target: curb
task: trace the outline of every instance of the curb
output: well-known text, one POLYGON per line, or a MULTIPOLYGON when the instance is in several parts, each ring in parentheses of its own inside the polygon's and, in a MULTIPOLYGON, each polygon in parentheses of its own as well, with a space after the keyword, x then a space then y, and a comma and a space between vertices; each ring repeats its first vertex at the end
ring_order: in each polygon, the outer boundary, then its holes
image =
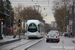
POLYGON ((0 42, 0 46, 10 43, 15 42, 20 40, 22 39, 17 39, 13 40, 4 42, 0 42))
POLYGON ((26 47, 24 50, 26 50, 31 47, 33 46, 41 41, 42 41, 42 39, 26 47))

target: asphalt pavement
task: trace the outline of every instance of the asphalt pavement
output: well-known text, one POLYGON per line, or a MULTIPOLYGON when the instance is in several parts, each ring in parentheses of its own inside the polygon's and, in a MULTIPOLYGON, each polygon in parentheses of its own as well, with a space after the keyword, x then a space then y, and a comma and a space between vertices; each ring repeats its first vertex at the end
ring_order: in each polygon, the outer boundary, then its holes
POLYGON ((71 41, 75 38, 71 38, 60 36, 60 42, 59 43, 53 42, 48 42, 47 44, 46 40, 47 39, 45 39, 33 46, 27 49, 28 50, 75 50, 75 44, 71 41))
MULTIPOLYGON (((75 43, 74 43, 71 41, 75 39, 74 38, 70 38, 62 36, 60 36, 60 42, 59 43, 53 42, 48 42, 47 44, 46 39, 46 38, 37 39, 33 39, 25 40, 27 39, 22 39, 18 41, 12 42, 13 43, 6 44, 2 46, 0 46, 0 50, 75 50, 75 43)), ((12 38, 8 38, 6 39, 10 39, 12 38)), ((18 38, 18 37, 17 36, 17 38, 18 38)))
POLYGON ((19 41, 18 41, 4 45, 0 46, 0 50, 24 50, 28 48, 41 41, 42 39, 43 38, 39 39, 33 39, 25 40, 27 39, 22 39, 19 41))

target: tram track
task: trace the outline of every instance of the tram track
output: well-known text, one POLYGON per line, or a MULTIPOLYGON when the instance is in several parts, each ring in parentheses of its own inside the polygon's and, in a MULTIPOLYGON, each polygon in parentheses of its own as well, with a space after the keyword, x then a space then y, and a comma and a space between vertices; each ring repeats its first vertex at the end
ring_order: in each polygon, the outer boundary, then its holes
POLYGON ((25 43, 12 48, 9 50, 12 50, 21 46, 26 44, 30 42, 33 42, 31 41, 25 43))
POLYGON ((44 39, 42 38, 40 39, 33 39, 25 40, 27 39, 22 39, 19 41, 7 44, 0 47, 0 50, 22 50, 20 49, 24 50, 28 48, 41 41, 42 40, 44 39))
POLYGON ((41 41, 43 40, 41 39, 37 40, 33 40, 28 42, 15 47, 10 49, 11 50, 25 50, 36 44, 41 41))

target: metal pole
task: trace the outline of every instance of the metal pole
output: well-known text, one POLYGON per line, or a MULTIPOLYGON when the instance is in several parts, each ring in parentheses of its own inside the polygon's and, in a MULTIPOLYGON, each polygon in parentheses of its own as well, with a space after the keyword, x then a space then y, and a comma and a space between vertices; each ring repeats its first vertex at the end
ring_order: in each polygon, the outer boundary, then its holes
MULTIPOLYGON (((35 11, 35 7, 38 7, 38 11, 39 13, 39 9, 40 5, 34 5, 34 9, 35 11)), ((36 18, 37 20, 37 15, 39 14, 36 14, 36 18)), ((41 12, 41 11, 40 10, 40 12, 41 12)))
POLYGON ((3 22, 1 22, 1 34, 3 34, 3 28, 2 25, 3 27, 3 22))
MULTIPOLYGON (((34 9, 35 11, 35 6, 37 5, 34 5, 34 9)), ((36 20, 37 18, 37 13, 36 15, 36 20)))
POLYGON ((68 26, 69 24, 69 9, 68 11, 68 26))
POLYGON ((19 30, 19 40, 20 38, 20 28, 19 30))
POLYGON ((5 21, 5 38, 6 36, 6 19, 5 21))
MULTIPOLYGON (((12 11, 12 22, 13 24, 14 17, 14 11, 12 11)), ((13 33, 13 25, 12 26, 12 35, 13 33)))
POLYGON ((25 19, 24 21, 24 34, 25 32, 25 19))
MULTIPOLYGON (((39 7, 41 6, 38 6, 38 13, 39 11, 39 7)), ((39 16, 39 14, 36 15, 39 16)))
POLYGON ((1 20, 0 23, 0 40, 3 39, 1 32, 1 20))
POLYGON ((12 35, 13 33, 13 20, 14 16, 12 16, 12 35))
POLYGON ((10 36, 11 34, 11 11, 10 14, 10 30, 9 28, 10 32, 10 36))
POLYGON ((68 10, 67 14, 68 12, 67 21, 67 31, 68 33, 69 25, 69 8, 68 10))
POLYGON ((19 18, 18 25, 19 31, 18 29, 19 33, 19 39, 20 39, 21 27, 20 29, 21 25, 20 23, 21 23, 19 18))
MULTIPOLYGON (((10 35, 11 35, 11 12, 13 13, 13 10, 10 12, 10 35)), ((12 16, 12 21, 13 21, 13 16, 12 16)), ((12 30, 13 31, 13 29, 12 30)), ((13 28, 13 27, 12 27, 13 28)), ((13 32, 12 33, 13 33, 13 32)))
POLYGON ((36 18, 37 20, 37 15, 39 14, 36 14, 36 18))
POLYGON ((74 35, 74 0, 73 0, 72 11, 72 35, 74 38, 75 33, 74 35))

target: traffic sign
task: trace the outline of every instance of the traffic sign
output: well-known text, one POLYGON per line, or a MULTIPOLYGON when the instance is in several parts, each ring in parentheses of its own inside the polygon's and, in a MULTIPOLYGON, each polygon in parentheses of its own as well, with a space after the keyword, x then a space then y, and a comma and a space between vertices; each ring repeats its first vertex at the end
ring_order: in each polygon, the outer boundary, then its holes
POLYGON ((69 20, 69 25, 72 25, 72 20, 69 20))
POLYGON ((21 26, 17 27, 20 29, 21 29, 21 26))
POLYGON ((47 14, 44 16, 47 17, 47 14))
POLYGON ((45 7, 44 10, 46 10, 45 7))
POLYGON ((20 18, 18 21, 18 26, 22 25, 21 24, 20 18))
POLYGON ((67 28, 66 25, 65 28, 67 28))

